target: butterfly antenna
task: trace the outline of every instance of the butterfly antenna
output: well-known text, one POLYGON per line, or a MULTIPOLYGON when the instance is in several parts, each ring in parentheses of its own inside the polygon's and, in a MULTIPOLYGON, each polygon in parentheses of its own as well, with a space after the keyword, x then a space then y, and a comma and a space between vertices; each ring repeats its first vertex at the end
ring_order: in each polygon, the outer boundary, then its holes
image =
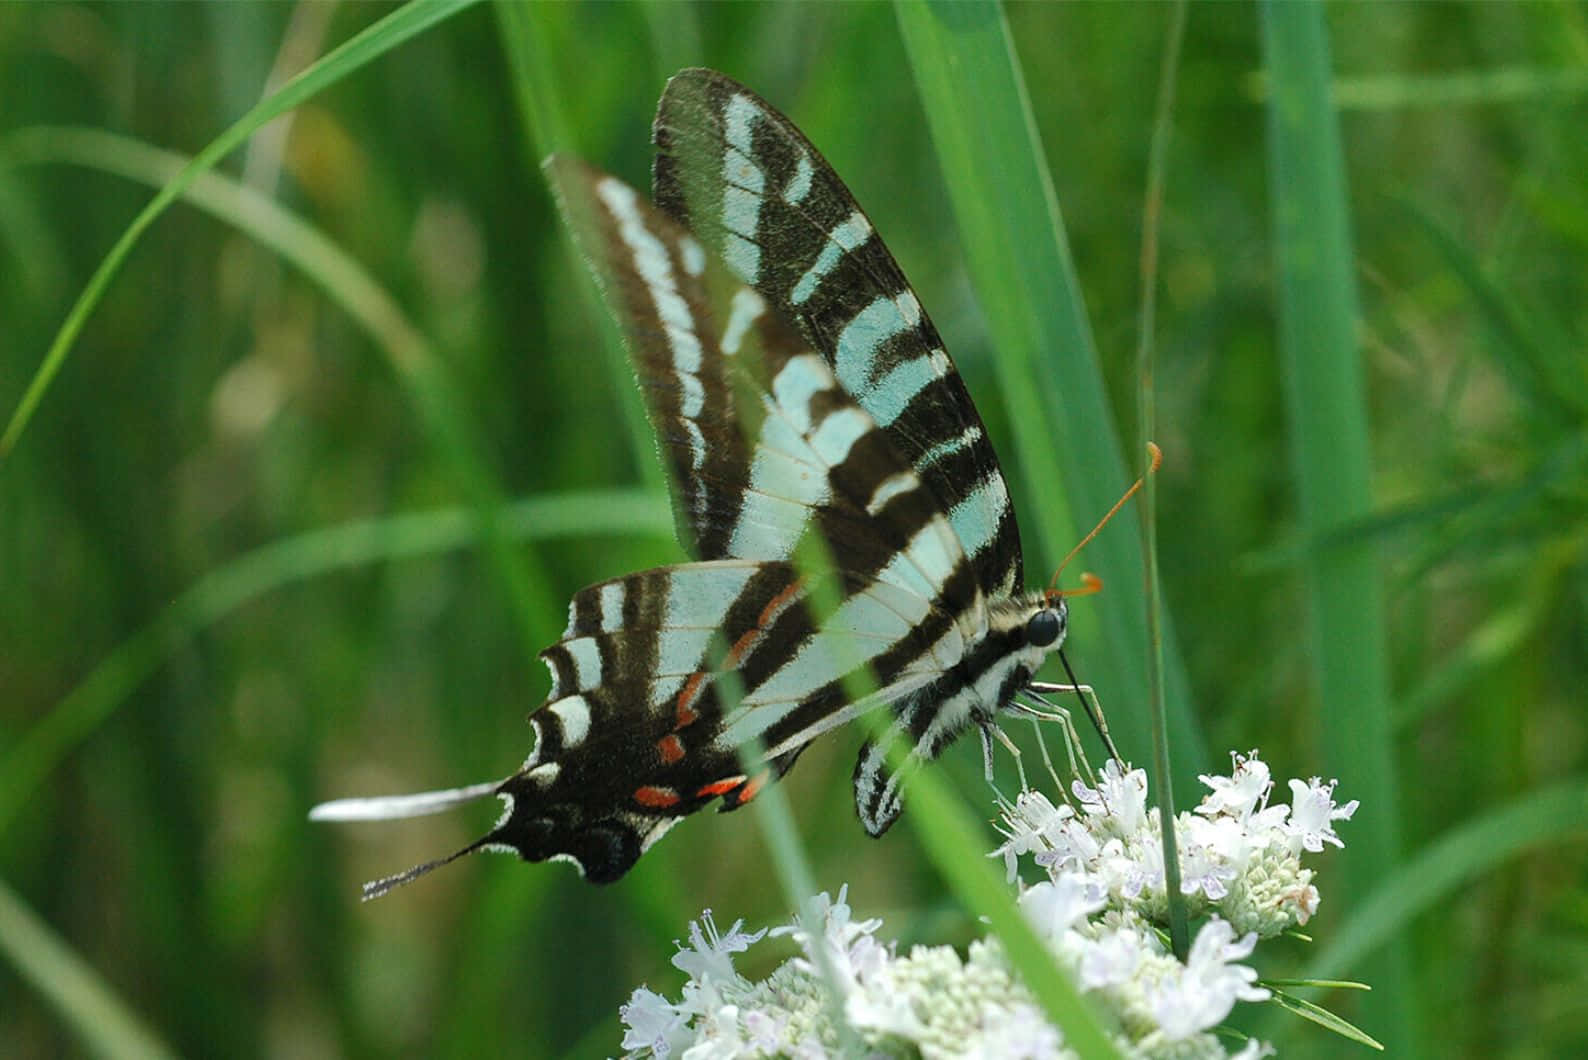
MULTIPOLYGON (((1162 455, 1160 448, 1148 441, 1149 465, 1146 473, 1136 480, 1084 538, 1068 553, 1055 571, 1049 591, 1054 592, 1064 568, 1084 547, 1088 545, 1133 495, 1141 489, 1147 475, 1155 473, 1161 467, 1162 455)), ((1085 576, 1086 586, 1081 590, 1063 592, 1065 596, 1087 595, 1101 589, 1101 582, 1093 576, 1085 576)))
POLYGON ((1098 734, 1109 756, 1123 767, 1125 763, 1113 742, 1100 706, 1087 698, 1083 691, 1084 687, 1078 680, 1061 648, 1058 654, 1071 686, 1080 700, 1084 710, 1098 734))
POLYGON ((488 835, 447 856, 420 864, 402 872, 364 883, 362 887, 361 901, 369 901, 379 898, 391 891, 479 849, 489 840, 488 835))

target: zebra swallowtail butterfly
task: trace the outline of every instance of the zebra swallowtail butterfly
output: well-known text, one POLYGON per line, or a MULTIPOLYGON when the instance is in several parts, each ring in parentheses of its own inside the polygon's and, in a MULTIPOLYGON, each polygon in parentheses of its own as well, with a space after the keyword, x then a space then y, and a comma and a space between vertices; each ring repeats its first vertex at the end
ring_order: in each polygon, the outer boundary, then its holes
MULTIPOLYGON (((553 676, 548 700, 529 717, 537 740, 523 768, 503 781, 411 796, 343 800, 316 808, 317 819, 375 819, 434 812, 487 794, 502 797, 507 809, 490 833, 454 855, 365 886, 369 898, 475 849, 511 849, 529 861, 569 860, 594 883, 617 880, 673 823, 712 802, 734 810, 787 771, 814 738, 875 707, 892 711, 891 736, 909 741, 911 763, 930 759, 973 724, 988 742, 1000 712, 1027 710, 1015 699, 1066 635, 1067 605, 1053 593, 1020 594, 1021 546, 1008 490, 982 421, 931 323, 893 258, 838 176, 796 126, 755 94, 717 71, 691 68, 670 79, 655 117, 654 207, 621 181, 577 161, 554 157, 546 165, 566 218, 620 322, 671 479, 680 540, 697 561, 633 574, 587 588, 573 598, 564 639, 541 653, 553 676), (836 568, 812 573, 795 555, 812 534, 836 568), (856 669, 871 692, 854 701, 845 688, 856 669), (760 767, 747 770, 740 758, 744 746, 760 748, 760 767)), ((875 740, 863 746, 853 776, 860 823, 876 836, 901 812, 900 778, 875 740)))

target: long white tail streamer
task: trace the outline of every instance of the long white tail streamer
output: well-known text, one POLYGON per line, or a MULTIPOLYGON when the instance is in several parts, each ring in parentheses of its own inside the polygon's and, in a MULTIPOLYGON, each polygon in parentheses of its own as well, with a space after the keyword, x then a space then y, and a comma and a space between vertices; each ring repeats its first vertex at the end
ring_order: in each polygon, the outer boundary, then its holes
POLYGON ((344 798, 319 804, 311 809, 308 819, 316 821, 368 821, 400 819, 435 814, 493 794, 502 783, 498 780, 452 789, 393 796, 344 798))

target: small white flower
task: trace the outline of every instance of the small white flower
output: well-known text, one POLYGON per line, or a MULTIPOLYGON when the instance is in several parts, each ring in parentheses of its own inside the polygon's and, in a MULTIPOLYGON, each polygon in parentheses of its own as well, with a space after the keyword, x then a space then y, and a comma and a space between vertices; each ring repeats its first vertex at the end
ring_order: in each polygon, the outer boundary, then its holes
POLYGON ((849 988, 862 977, 874 971, 880 962, 886 959, 886 950, 870 936, 883 922, 879 919, 853 921, 847 901, 847 885, 843 885, 835 902, 825 891, 810 899, 793 924, 772 929, 772 937, 791 936, 805 952, 804 970, 813 974, 822 966, 815 947, 821 946, 842 986, 849 988))
POLYGON ((1061 1035, 1034 1005, 1017 1004, 1006 1008, 989 1005, 982 1010, 981 1029, 966 1040, 963 1055, 977 1057, 995 1057, 1001 1060, 1042 1060, 1071 1055, 1063 1048, 1061 1035))
POLYGON ((1103 934, 1083 948, 1079 968, 1082 988, 1095 989, 1118 985, 1133 980, 1145 959, 1158 953, 1160 949, 1138 930, 1128 926, 1119 926, 1114 930, 1103 934))
POLYGON ((1249 957, 1256 943, 1255 932, 1235 942, 1233 930, 1227 922, 1216 918, 1204 925, 1194 941, 1182 972, 1159 981, 1149 992, 1149 1002, 1162 1035, 1169 1041, 1180 1041, 1208 1030, 1224 1020, 1238 1000, 1259 1001, 1268 999, 1268 990, 1253 985, 1257 978, 1256 970, 1232 962, 1249 957))
POLYGON ((734 1060, 749 1053, 740 1035, 739 1022, 739 1009, 733 1005, 725 1005, 708 1014, 704 1023, 699 1029, 699 1040, 682 1053, 683 1060, 734 1060))
POLYGON ((1197 844, 1188 844, 1180 851, 1181 893, 1187 896, 1202 894, 1209 902, 1217 902, 1228 894, 1228 882, 1236 878, 1236 869, 1224 860, 1214 848, 1197 844))
POLYGON ((1035 856, 1036 863, 1048 869, 1052 877, 1067 871, 1086 871, 1103 853, 1103 844, 1099 837, 1090 830, 1086 821, 1076 818, 1071 810, 1070 816, 1045 834, 1044 838, 1049 848, 1035 856))
POLYGON ((705 909, 700 919, 690 923, 690 947, 686 949, 682 944, 675 941, 680 951, 671 959, 674 965, 698 982, 729 982, 737 979, 730 954, 744 951, 767 934, 765 930, 748 934, 741 931, 743 920, 736 920, 725 935, 719 934, 710 909, 705 909))
POLYGON ((1102 909, 1106 903, 1104 896, 1081 875, 1071 873, 1062 875, 1053 881, 1043 881, 1025 890, 1018 899, 1018 904, 1040 936, 1056 946, 1072 928, 1091 914, 1102 909))
POLYGON ((1343 843, 1332 828, 1331 821, 1351 819, 1359 805, 1358 800, 1352 800, 1343 806, 1336 807, 1332 798, 1337 779, 1323 784, 1317 776, 1304 783, 1297 778, 1289 781, 1292 797, 1292 807, 1287 832, 1301 848, 1314 853, 1322 851, 1325 842, 1343 848, 1343 843))
POLYGON ((914 999, 907 992, 891 988, 888 975, 884 973, 870 989, 853 991, 845 1000, 845 1015, 851 1026, 859 1030, 916 1041, 925 1033, 925 1025, 915 1012, 914 999))
POLYGON ((1073 781, 1071 790, 1088 816, 1104 820, 1115 834, 1123 836, 1131 835, 1145 828, 1148 813, 1147 800, 1147 778, 1144 770, 1138 769, 1122 772, 1118 762, 1112 759, 1103 766, 1096 789, 1088 787, 1079 778, 1073 781))
POLYGON ((1212 790, 1205 798, 1196 812, 1208 815, 1227 814, 1243 821, 1265 801, 1272 786, 1271 774, 1268 766, 1257 757, 1258 752, 1254 750, 1247 755, 1232 754, 1234 766, 1231 777, 1227 778, 1200 774, 1198 779, 1212 790))
POLYGON ((648 1049, 655 1057, 667 1057, 670 1050, 669 1039, 684 1026, 687 1016, 658 994, 641 986, 633 992, 629 1001, 620 1007, 620 1018, 627 1028, 621 1043, 627 1049, 648 1049))
POLYGON ((1005 862, 1007 882, 1014 883, 1019 856, 1029 854, 1040 856, 1064 844, 1066 826, 1075 816, 1073 808, 1067 804, 1053 805, 1043 793, 1031 789, 1018 794, 1013 807, 1005 805, 1001 825, 1007 840, 994 851, 992 856, 1001 856, 1005 862))

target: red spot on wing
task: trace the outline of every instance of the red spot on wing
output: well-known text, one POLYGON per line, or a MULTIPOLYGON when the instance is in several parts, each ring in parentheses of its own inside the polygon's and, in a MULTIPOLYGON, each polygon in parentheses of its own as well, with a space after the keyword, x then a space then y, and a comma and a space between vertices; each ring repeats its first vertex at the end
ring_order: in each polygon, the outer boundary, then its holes
POLYGON ((689 725, 699 718, 693 707, 698 698, 704 681, 707 675, 703 672, 696 672, 687 679, 677 698, 676 705, 676 728, 681 729, 689 725))
POLYGON ((803 579, 797 579, 775 596, 763 609, 757 619, 757 626, 763 628, 771 622, 798 594, 801 590, 803 579))
POLYGON ((797 579, 772 598, 758 615, 754 626, 739 637, 724 657, 724 665, 731 669, 737 668, 771 623, 798 597, 803 581, 797 579))
POLYGON ((676 734, 669 734, 657 742, 657 750, 663 762, 670 765, 680 761, 685 755, 685 750, 682 743, 676 734))
MULTIPOLYGON (((797 579, 772 598, 758 615, 755 626, 741 635, 726 654, 722 664, 729 669, 736 669, 764 633, 767 626, 798 597, 802 586, 802 579, 797 579)), ((695 708, 708 676, 707 672, 695 672, 686 680, 676 699, 675 708, 676 715, 675 730, 681 730, 698 720, 699 715, 695 708)))
POLYGON ((739 638, 724 657, 724 666, 730 669, 736 669, 741 663, 744 657, 760 637, 763 631, 759 626, 747 631, 739 638))
POLYGON ((637 788, 633 794, 634 800, 641 805, 652 808, 666 808, 675 805, 680 801, 680 797, 673 789, 664 787, 647 785, 637 788))
POLYGON ((705 785, 697 790, 697 797, 709 797, 728 794, 740 786, 746 779, 744 775, 737 775, 705 785))
POLYGON ((771 776, 770 771, 764 771, 748 781, 740 788, 734 799, 735 805, 743 805, 752 799, 764 789, 771 776))

